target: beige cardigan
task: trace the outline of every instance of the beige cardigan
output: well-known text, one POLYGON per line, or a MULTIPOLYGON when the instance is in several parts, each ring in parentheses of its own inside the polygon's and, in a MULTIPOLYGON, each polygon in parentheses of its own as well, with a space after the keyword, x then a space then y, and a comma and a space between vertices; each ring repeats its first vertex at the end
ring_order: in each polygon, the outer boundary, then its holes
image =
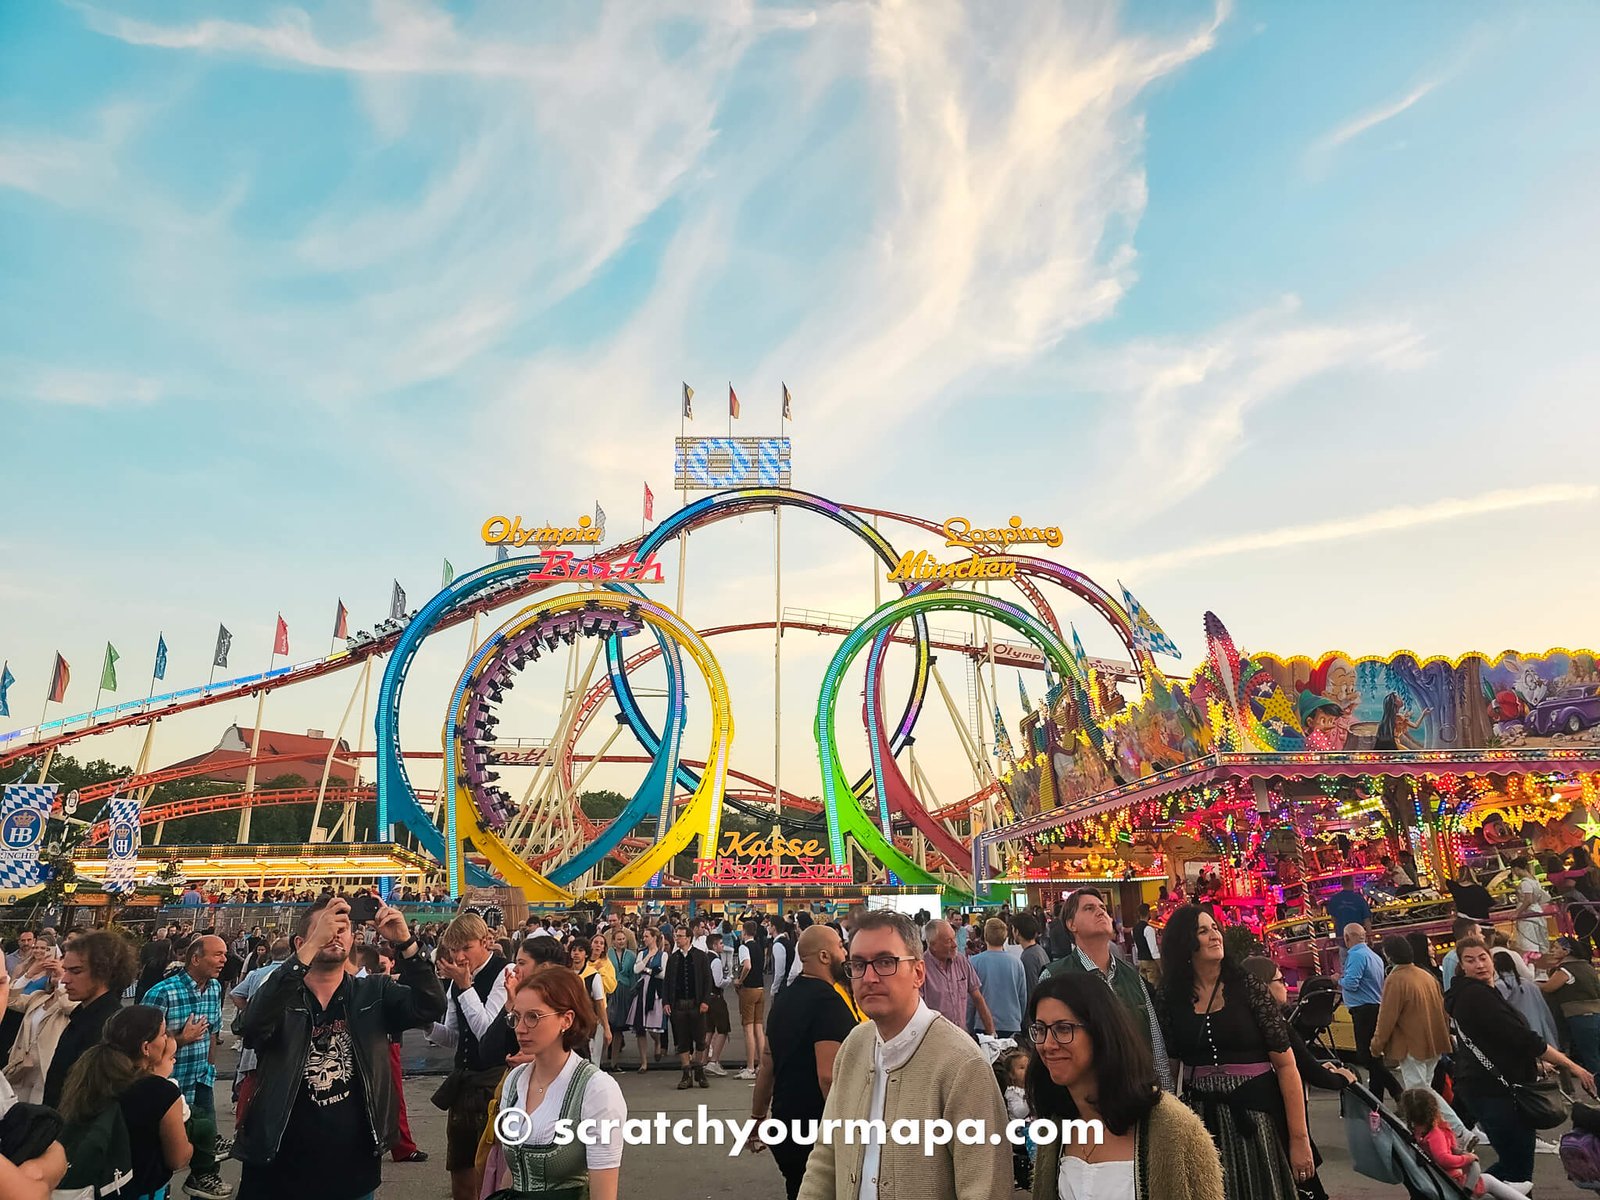
MULTIPOLYGON (((1138 1130, 1135 1139, 1135 1193, 1137 1200, 1224 1200, 1222 1168, 1215 1144, 1200 1118, 1181 1101, 1165 1092, 1138 1130)), ((1038 1145, 1032 1191, 1033 1200, 1057 1200, 1060 1151, 1060 1142, 1038 1145)))
POLYGON ((42 1103, 46 1076, 60 1037, 77 1005, 66 998, 65 991, 58 986, 54 991, 11 996, 8 1008, 22 1013, 22 1022, 3 1073, 13 1087, 19 1102, 42 1103), (42 1009, 45 1014, 35 1027, 34 1014, 42 1009))
MULTIPOLYGON (((883 1117, 886 1130, 900 1119, 926 1121, 942 1117, 954 1127, 964 1120, 979 1120, 988 1134, 1004 1134, 1007 1116, 993 1070, 970 1037, 942 1016, 932 1022, 909 1061, 888 1075, 883 1117)), ((1010 1143, 936 1146, 931 1155, 924 1154, 922 1145, 898 1145, 888 1138, 881 1147, 878 1200, 1009 1200, 1013 1188, 1010 1143)), ((856 1027, 840 1045, 822 1120, 866 1119, 870 1116, 876 1026, 870 1021, 856 1027)), ((820 1136, 809 1157, 798 1200, 858 1200, 865 1147, 858 1136, 854 1144, 847 1143, 841 1128, 828 1145, 820 1136)))
POLYGON ((1428 971, 1414 964, 1404 964, 1393 968, 1385 982, 1375 1030, 1371 1040, 1371 1052, 1393 1062, 1399 1062, 1409 1057, 1422 1060, 1435 1059, 1451 1051, 1451 1040, 1440 985, 1428 971))

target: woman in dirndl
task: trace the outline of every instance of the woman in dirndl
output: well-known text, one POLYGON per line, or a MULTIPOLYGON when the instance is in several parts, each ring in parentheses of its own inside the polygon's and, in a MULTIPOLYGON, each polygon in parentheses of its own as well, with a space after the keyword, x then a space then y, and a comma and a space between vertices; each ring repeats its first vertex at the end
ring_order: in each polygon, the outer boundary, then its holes
POLYGON ((496 1141, 485 1166, 481 1200, 617 1200, 623 1149, 622 1124, 628 1110, 618 1083, 592 1062, 573 1052, 591 1037, 596 1020, 587 983, 569 968, 549 967, 521 984, 504 1018, 514 1027, 521 1063, 509 1072, 501 1087, 496 1141), (569 1121, 568 1130, 588 1121, 601 1134, 593 1145, 574 1138, 556 1142, 557 1121, 569 1121))
POLYGON ((1161 950, 1163 973, 1159 1010, 1169 1056, 1184 1069, 1184 1099, 1201 1117, 1216 1142, 1222 1160, 1225 1193, 1229 1200, 1295 1200, 1299 1186, 1311 1182, 1315 1169, 1301 1079, 1293 1056, 1287 1023, 1263 984, 1224 955, 1222 929, 1209 912, 1190 904, 1175 911, 1164 929, 1161 950))

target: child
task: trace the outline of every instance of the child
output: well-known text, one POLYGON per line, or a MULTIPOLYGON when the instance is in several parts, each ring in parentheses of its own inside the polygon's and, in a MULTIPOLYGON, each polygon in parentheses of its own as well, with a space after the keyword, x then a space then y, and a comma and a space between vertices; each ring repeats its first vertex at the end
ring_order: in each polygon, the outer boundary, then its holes
POLYGON ((1434 1162, 1460 1184, 1471 1187, 1474 1196, 1486 1195, 1497 1200, 1521 1200, 1532 1192, 1532 1182, 1514 1183, 1502 1181, 1479 1170, 1477 1155, 1459 1153, 1452 1133, 1440 1118, 1437 1096, 1430 1089, 1412 1088, 1401 1093, 1397 1103, 1398 1113, 1412 1131, 1413 1136, 1434 1162))
MULTIPOLYGON (((1018 1047, 1003 1052, 994 1062, 994 1071, 1005 1101, 1009 1119, 1027 1121, 1030 1114, 1025 1092, 1025 1080, 1028 1063, 1028 1053, 1018 1047)), ((1030 1154, 1032 1147, 1012 1143, 1014 1184, 1017 1189, 1027 1192, 1032 1191, 1032 1179, 1030 1154)))

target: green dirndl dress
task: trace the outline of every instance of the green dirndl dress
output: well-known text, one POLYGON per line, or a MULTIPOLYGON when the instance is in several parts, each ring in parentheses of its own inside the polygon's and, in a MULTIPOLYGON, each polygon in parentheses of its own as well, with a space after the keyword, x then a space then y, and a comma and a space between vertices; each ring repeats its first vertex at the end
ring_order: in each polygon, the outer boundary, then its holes
MULTIPOLYGON (((505 1168, 511 1185, 489 1193, 485 1200, 530 1200, 536 1196, 545 1200, 589 1200, 587 1148, 575 1138, 564 1145, 548 1144, 503 1145, 505 1168)), ((582 1102, 589 1080, 600 1071, 592 1062, 580 1058, 562 1100, 559 1118, 576 1124, 581 1118, 582 1102)), ((508 1077, 506 1086, 512 1104, 517 1103, 521 1077, 508 1077)), ((502 1105, 508 1099, 503 1092, 502 1105)))

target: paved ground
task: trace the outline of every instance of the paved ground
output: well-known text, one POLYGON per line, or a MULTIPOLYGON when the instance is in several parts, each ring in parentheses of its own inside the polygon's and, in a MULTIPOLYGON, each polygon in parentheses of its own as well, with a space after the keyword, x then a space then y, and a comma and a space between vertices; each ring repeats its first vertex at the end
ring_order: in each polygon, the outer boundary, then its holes
MULTIPOLYGON (((621 1195, 626 1200, 689 1200, 737 1197, 741 1200, 783 1200, 782 1178, 767 1156, 747 1154, 731 1160, 725 1150, 669 1145, 629 1149, 623 1165, 621 1195)), ((449 1189, 443 1166, 444 1117, 427 1102, 448 1057, 411 1034, 403 1049, 408 1107, 414 1138, 434 1159, 423 1165, 384 1163, 383 1200, 447 1200, 449 1189)), ((652 1117, 660 1111, 673 1118, 696 1115, 698 1105, 705 1104, 712 1116, 743 1120, 749 1116, 750 1084, 732 1077, 711 1079, 709 1090, 676 1091, 677 1069, 656 1069, 642 1075, 629 1071, 620 1076, 631 1116, 652 1117)), ((1401 1188, 1364 1179, 1351 1169, 1336 1098, 1319 1092, 1312 1102, 1313 1134, 1325 1158, 1322 1177, 1333 1200, 1393 1200, 1404 1195, 1401 1188)), ((1555 1155, 1538 1155, 1535 1194, 1541 1200, 1574 1200, 1593 1196, 1568 1182, 1555 1155)), ((224 1167, 225 1178, 237 1183, 239 1167, 231 1162, 224 1167)), ((219 1108, 226 1108, 227 1080, 218 1083, 219 1108)), ((233 1055, 224 1053, 225 1071, 231 1072, 233 1055)), ((222 1117, 225 1130, 231 1130, 231 1111, 222 1117)))

